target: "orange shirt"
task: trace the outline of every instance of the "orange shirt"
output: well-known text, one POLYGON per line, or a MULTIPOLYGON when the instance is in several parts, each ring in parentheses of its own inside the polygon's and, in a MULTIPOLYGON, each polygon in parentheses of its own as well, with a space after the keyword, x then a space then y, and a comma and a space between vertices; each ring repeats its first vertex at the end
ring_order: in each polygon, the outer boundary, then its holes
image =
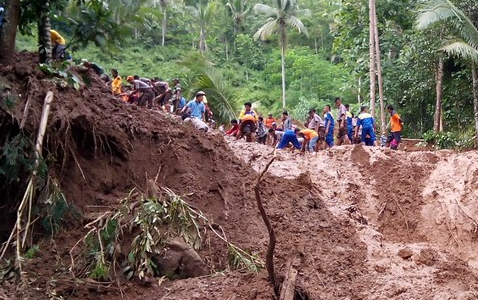
POLYGON ((398 132, 402 131, 402 124, 400 120, 400 116, 394 110, 391 115, 391 132, 398 132))
POLYGON ((247 114, 241 117, 241 121, 251 121, 255 122, 256 120, 254 116, 249 114, 247 114))
POLYGON ((304 129, 306 130, 299 131, 303 134, 304 134, 305 139, 309 141, 318 136, 318 133, 314 130, 308 129, 304 129))
POLYGON ((272 127, 272 125, 275 121, 275 119, 273 118, 266 118, 265 121, 265 125, 270 128, 272 127))

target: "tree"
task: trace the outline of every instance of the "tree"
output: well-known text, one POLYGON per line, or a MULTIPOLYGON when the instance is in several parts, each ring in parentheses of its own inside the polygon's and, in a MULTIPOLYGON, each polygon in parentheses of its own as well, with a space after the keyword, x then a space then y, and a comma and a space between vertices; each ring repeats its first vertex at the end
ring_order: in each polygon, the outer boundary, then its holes
POLYGON ((216 2, 208 2, 207 4, 197 3, 195 7, 189 5, 188 8, 196 19, 199 27, 199 50, 203 53, 207 52, 208 49, 206 40, 207 36, 207 28, 212 20, 212 16, 216 8, 217 4, 216 2))
POLYGON ((38 2, 37 11, 39 18, 37 22, 38 30, 38 38, 40 63, 47 63, 51 61, 52 55, 52 47, 50 37, 51 24, 49 15, 50 11, 50 0, 42 0, 38 2))
POLYGON ((456 39, 445 44, 441 49, 449 54, 466 60, 471 61, 472 75, 472 80, 475 127, 475 144, 478 145, 478 75, 476 69, 476 65, 478 62, 478 30, 470 19, 461 10, 448 0, 430 0, 425 4, 423 9, 417 19, 417 28, 424 29, 438 22, 448 22, 456 32, 456 39))
POLYGON ((370 67, 370 102, 371 114, 375 117, 376 95, 376 75, 375 44, 375 37, 374 30, 375 26, 374 19, 375 18, 374 9, 375 3, 369 0, 369 45, 370 67))
POLYGON ((245 20, 245 19, 249 12, 251 7, 248 4, 248 0, 235 0, 230 2, 226 3, 226 7, 227 7, 234 24, 234 34, 241 34, 243 31, 243 24, 245 20))
POLYGON ((0 19, 0 64, 7 65, 11 65, 14 60, 14 54, 16 34, 20 16, 20 0, 9 0, 4 7, 4 15, 0 13, 0 18, 4 17, 4 21, 0 19))
POLYGON ((282 104, 284 110, 286 107, 286 88, 285 67, 286 37, 286 28, 290 26, 298 29, 299 32, 309 36, 306 28, 302 22, 298 17, 309 13, 309 11, 298 9, 297 2, 294 0, 275 0, 275 7, 262 4, 257 4, 254 6, 254 10, 259 13, 266 15, 268 18, 265 23, 254 35, 254 39, 258 39, 265 40, 278 31, 279 33, 279 41, 281 48, 281 62, 282 84, 282 104))

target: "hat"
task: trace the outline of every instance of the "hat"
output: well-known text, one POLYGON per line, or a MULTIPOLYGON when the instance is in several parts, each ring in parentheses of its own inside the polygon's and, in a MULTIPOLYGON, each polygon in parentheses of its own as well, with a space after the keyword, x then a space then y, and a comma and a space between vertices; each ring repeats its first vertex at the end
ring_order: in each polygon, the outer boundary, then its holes
POLYGON ((127 80, 126 78, 127 81, 134 80, 134 77, 130 75, 131 76, 127 76, 127 80))
POLYGON ((206 92, 200 91, 199 91, 196 93, 196 97, 199 96, 207 95, 204 93, 206 92))
POLYGON ((81 63, 86 63, 89 61, 86 59, 81 59, 81 63))

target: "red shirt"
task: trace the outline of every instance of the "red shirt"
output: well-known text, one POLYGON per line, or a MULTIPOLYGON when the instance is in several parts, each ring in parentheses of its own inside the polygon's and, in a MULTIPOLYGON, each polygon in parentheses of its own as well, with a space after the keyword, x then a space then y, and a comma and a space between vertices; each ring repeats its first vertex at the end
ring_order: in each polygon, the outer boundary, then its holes
POLYGON ((236 135, 239 131, 239 125, 234 125, 230 130, 226 132, 226 135, 236 135))

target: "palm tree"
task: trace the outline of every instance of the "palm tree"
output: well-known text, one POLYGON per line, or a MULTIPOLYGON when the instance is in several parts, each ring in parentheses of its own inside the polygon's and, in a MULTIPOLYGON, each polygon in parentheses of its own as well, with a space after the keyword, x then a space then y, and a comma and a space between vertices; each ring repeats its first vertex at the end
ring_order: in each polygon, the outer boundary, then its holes
POLYGON ((238 34, 242 33, 243 29, 243 24, 245 20, 245 18, 249 12, 251 7, 249 6, 248 5, 248 0, 235 0, 230 2, 226 3, 226 7, 227 7, 234 24, 234 34, 238 34))
POLYGON ((458 34, 455 40, 447 42, 441 49, 450 55, 459 57, 466 60, 471 61, 473 85, 474 106, 475 128, 475 143, 478 147, 478 75, 476 69, 476 65, 478 62, 478 30, 470 19, 458 8, 448 0, 430 0, 425 5, 417 19, 417 28, 421 29, 425 29, 438 22, 446 22, 453 27, 458 34))
POLYGON ((215 11, 217 4, 216 2, 208 2, 207 5, 201 3, 197 3, 195 7, 191 6, 187 7, 191 12, 196 19, 197 23, 199 26, 199 49, 202 53, 207 52, 207 45, 206 41, 207 35, 207 28, 212 19, 212 17, 215 11))
POLYGON ((299 32, 309 36, 306 28, 302 22, 298 17, 304 15, 309 14, 309 10, 302 10, 298 8, 296 0, 275 0, 275 7, 262 4, 257 4, 253 7, 256 12, 264 14, 268 17, 265 24, 254 34, 254 39, 258 39, 265 40, 278 31, 279 33, 279 40, 281 48, 282 83, 282 97, 283 107, 285 110, 286 104, 286 91, 285 68, 286 35, 286 30, 287 26, 297 28, 299 32))

